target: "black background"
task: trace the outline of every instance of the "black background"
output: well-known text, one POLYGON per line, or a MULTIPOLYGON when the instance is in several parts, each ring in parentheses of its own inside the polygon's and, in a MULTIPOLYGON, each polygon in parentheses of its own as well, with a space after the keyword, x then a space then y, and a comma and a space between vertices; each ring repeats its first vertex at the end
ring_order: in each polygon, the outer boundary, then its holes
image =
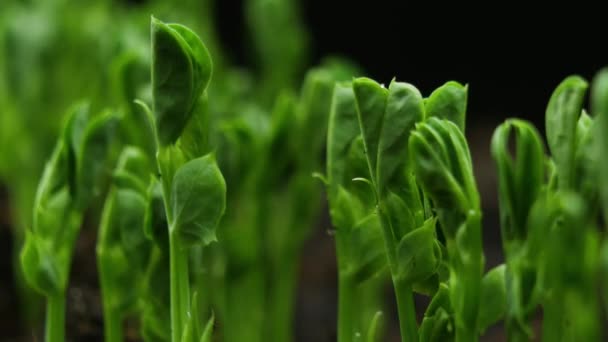
MULTIPOLYGON (((323 56, 334 54, 348 57, 359 64, 368 76, 386 84, 394 77, 401 81, 413 83, 426 95, 446 81, 453 80, 469 84, 469 126, 480 120, 497 123, 508 117, 516 116, 530 119, 542 126, 545 107, 552 91, 562 79, 571 74, 578 74, 590 80, 598 69, 608 64, 608 22, 605 18, 595 19, 602 11, 582 2, 546 5, 530 2, 522 5, 512 1, 489 1, 474 5, 464 2, 414 1, 356 1, 302 0, 301 6, 304 22, 312 36, 312 63, 318 62, 323 56)), ((223 0, 217 2, 216 9, 221 40, 237 63, 247 64, 248 58, 246 38, 241 9, 243 1, 223 0)))

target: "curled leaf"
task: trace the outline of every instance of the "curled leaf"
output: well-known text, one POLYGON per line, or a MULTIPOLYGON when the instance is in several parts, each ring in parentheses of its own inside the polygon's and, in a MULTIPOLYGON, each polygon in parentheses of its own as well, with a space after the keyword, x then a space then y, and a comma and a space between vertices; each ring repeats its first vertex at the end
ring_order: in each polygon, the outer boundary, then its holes
POLYGON ((514 238, 523 241, 526 236, 527 222, 529 213, 544 183, 545 172, 544 165, 544 155, 541 137, 537 131, 530 123, 519 120, 508 120, 497 128, 493 136, 491 146, 492 155, 497 166, 499 185, 499 200, 502 235, 504 242, 511 242, 514 238), (509 140, 512 134, 516 144, 514 158, 509 154, 509 140))
POLYGON ((206 48, 199 38, 190 29, 178 24, 166 24, 153 17, 151 23, 152 47, 152 77, 153 109, 156 117, 157 131, 160 144, 164 146, 175 143, 188 123, 196 106, 198 99, 206 88, 210 81, 212 70, 212 61, 206 48))
POLYGON ((576 139, 575 139, 577 123, 578 119, 581 114, 584 98, 588 85, 586 81, 580 77, 576 76, 572 76, 565 79, 556 89, 551 97, 546 110, 546 130, 548 145, 556 164, 558 179, 558 184, 561 189, 571 189, 574 179, 574 166, 576 139))

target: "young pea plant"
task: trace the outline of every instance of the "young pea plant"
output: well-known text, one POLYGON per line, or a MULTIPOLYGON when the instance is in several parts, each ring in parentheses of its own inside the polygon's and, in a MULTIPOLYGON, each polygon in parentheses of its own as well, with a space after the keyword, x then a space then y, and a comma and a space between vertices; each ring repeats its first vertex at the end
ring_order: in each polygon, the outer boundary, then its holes
MULTIPOLYGON (((369 175, 357 116, 354 92, 351 83, 337 83, 334 89, 327 139, 327 189, 332 223, 335 228, 336 250, 338 266, 338 328, 337 341, 342 342, 354 341, 357 334, 370 336, 370 342, 377 338, 377 326, 367 312, 374 303, 366 302, 366 298, 378 297, 377 288, 369 284, 386 266, 386 256, 379 219, 375 212, 375 197, 369 188, 358 182, 353 182, 353 178, 369 175)), ((373 313, 380 311, 377 302, 373 313)))
POLYGON ((144 222, 146 206, 147 187, 145 183, 149 178, 153 169, 147 155, 141 150, 132 146, 128 146, 123 149, 113 176, 113 184, 106 198, 100 225, 97 247, 97 258, 104 316, 104 335, 107 342, 123 341, 123 320, 127 315, 135 312, 141 291, 139 279, 143 278, 150 253, 150 244, 144 235, 144 222))
POLYGON ((321 188, 310 175, 321 168, 325 144, 325 125, 329 111, 334 81, 352 76, 352 67, 342 62, 323 63, 307 73, 299 97, 287 88, 278 96, 270 114, 256 103, 233 101, 226 117, 218 118, 217 139, 222 150, 218 155, 222 169, 226 171, 227 182, 231 184, 227 217, 221 223, 227 227, 220 230, 221 245, 218 259, 223 261, 223 276, 219 290, 222 318, 225 327, 224 340, 229 341, 287 341, 292 339, 299 253, 317 219, 321 208, 320 202, 321 188), (231 113, 239 114, 230 118, 231 113))
POLYGON ((471 160, 466 142, 460 128, 450 121, 433 117, 418 125, 410 140, 410 153, 416 157, 414 166, 417 179, 433 203, 446 240, 449 269, 449 296, 454 315, 456 341, 477 341, 478 328, 477 324, 484 262, 481 237, 481 215, 479 198, 472 172, 471 160))
POLYGON ((425 291, 432 291, 438 279, 433 279, 439 269, 441 257, 441 248, 436 238, 435 227, 435 219, 426 215, 423 200, 412 171, 409 153, 407 146, 409 136, 416 123, 422 121, 425 115, 424 101, 418 90, 410 84, 392 81, 388 89, 369 79, 361 78, 353 81, 352 86, 355 98, 357 114, 364 145, 371 183, 376 196, 378 215, 382 229, 387 257, 397 301, 402 341, 418 341, 418 330, 413 299, 413 286, 430 280, 430 285, 425 284, 425 291))
POLYGON ((21 261, 26 280, 33 287, 47 298, 47 311, 45 333, 45 341, 50 342, 65 341, 65 304, 70 266, 75 242, 77 238, 84 212, 95 198, 101 193, 101 184, 106 171, 105 162, 109 154, 110 144, 118 118, 109 111, 95 117, 89 117, 88 105, 80 104, 71 109, 68 118, 39 184, 33 214, 33 225, 26 235, 26 241, 21 253, 21 261))
POLYGON ((226 185, 212 152, 207 154, 206 97, 204 93, 210 81, 212 70, 211 58, 206 48, 193 31, 179 24, 166 24, 152 17, 151 23, 153 119, 157 141, 157 160, 165 212, 168 225, 170 273, 171 329, 172 341, 182 341, 200 339, 193 332, 200 333, 200 322, 196 321, 191 307, 189 269, 189 251, 194 246, 207 245, 216 240, 215 230, 225 210, 226 194, 226 185))
POLYGON ((425 102, 426 120, 417 125, 409 140, 409 147, 416 178, 432 211, 437 215, 446 242, 447 256, 443 255, 449 275, 439 274, 441 283, 426 311, 420 330, 420 341, 475 341, 486 328, 503 317, 506 303, 505 272, 504 265, 496 266, 483 277, 484 259, 481 241, 481 214, 479 197, 472 172, 472 162, 466 141, 463 135, 466 109, 467 88, 455 82, 449 82, 433 92, 425 102))
MULTIPOLYGON (((549 236, 542 262, 543 318, 543 341, 583 340, 594 341, 600 339, 599 309, 595 294, 599 264, 599 237, 596 225, 599 206, 597 184, 599 159, 603 159, 601 150, 596 150, 596 135, 595 120, 586 114, 583 108, 584 98, 588 85, 585 80, 577 76, 572 76, 565 79, 556 89, 552 95, 546 110, 546 130, 548 146, 555 166, 550 187, 550 191, 544 204, 544 210, 539 210, 537 219, 539 226, 548 227, 545 236, 549 236)), ((591 103, 601 111, 601 106, 594 96, 591 103)))
POLYGON ((506 312, 506 333, 509 341, 529 341, 533 336, 530 322, 539 302, 539 290, 538 285, 540 251, 543 250, 543 227, 531 221, 531 213, 536 203, 542 202, 547 190, 545 185, 546 175, 545 166, 546 160, 540 135, 530 123, 515 119, 510 119, 498 127, 493 136, 491 145, 492 155, 495 161, 498 173, 500 217, 502 242, 506 260, 506 289, 508 298, 506 312), (515 142, 514 156, 510 155, 509 146, 510 138, 515 142))

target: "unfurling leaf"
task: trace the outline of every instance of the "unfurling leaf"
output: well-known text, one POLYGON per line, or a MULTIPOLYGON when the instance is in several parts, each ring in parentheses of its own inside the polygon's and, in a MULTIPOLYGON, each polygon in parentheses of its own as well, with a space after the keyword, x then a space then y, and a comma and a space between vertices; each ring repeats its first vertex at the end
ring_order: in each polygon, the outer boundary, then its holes
POLYGON ((157 132, 160 144, 164 146, 175 143, 188 123, 201 95, 209 84, 212 71, 212 61, 206 48, 197 36, 189 29, 179 24, 166 24, 154 18, 151 25, 152 43, 152 76, 153 108, 156 118, 157 132))
POLYGON ((502 235, 504 242, 510 242, 515 239, 522 241, 526 238, 526 232, 529 213, 541 190, 544 183, 545 173, 544 165, 545 161, 541 137, 537 131, 530 123, 519 120, 508 120, 497 128, 493 136, 491 145, 492 155, 497 166, 499 185, 499 200, 502 235), (509 150, 509 141, 511 134, 514 134, 516 148, 514 157, 511 157, 509 150))

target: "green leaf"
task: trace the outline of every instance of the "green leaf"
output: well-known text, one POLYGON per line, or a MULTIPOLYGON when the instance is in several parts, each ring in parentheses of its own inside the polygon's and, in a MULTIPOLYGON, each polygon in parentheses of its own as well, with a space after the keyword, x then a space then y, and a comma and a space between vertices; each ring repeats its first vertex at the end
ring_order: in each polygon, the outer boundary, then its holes
POLYGON ((373 213, 360 220, 349 232, 338 231, 337 234, 344 234, 347 246, 344 246, 341 250, 347 253, 346 262, 347 266, 343 273, 348 276, 352 276, 356 283, 360 284, 380 273, 387 265, 387 261, 382 238, 382 233, 378 217, 373 213))
POLYGON ((377 311, 374 315, 367 331, 367 335, 366 340, 368 342, 375 342, 379 341, 380 337, 380 330, 381 322, 383 314, 382 311, 377 311))
POLYGON ((526 237, 528 216, 533 204, 538 196, 544 183, 545 172, 544 165, 544 154, 541 137, 535 128, 530 123, 512 118, 499 126, 493 136, 491 146, 492 155, 497 166, 499 185, 499 199, 502 237, 505 242, 510 242, 516 239, 522 242, 526 237), (513 131, 516 148, 515 155, 511 156, 509 150, 509 142, 513 131))
POLYGON ((506 266, 503 264, 492 269, 483 277, 482 281, 480 299, 480 306, 478 316, 478 321, 477 325, 480 333, 483 334, 488 327, 502 319, 506 311, 507 299, 505 281, 505 272, 506 266))
POLYGON ((601 160, 601 154, 599 149, 598 128, 596 121, 583 111, 578 121, 576 135, 576 147, 574 163, 574 180, 573 187, 585 197, 589 206, 594 210, 599 207, 599 196, 598 183, 601 183, 599 175, 601 160))
POLYGON ((213 313, 206 324, 200 339, 200 342, 211 342, 213 337, 213 331, 215 320, 215 316, 213 313))
POLYGON ((20 259, 25 278, 29 285, 39 292, 46 296, 50 296, 58 294, 62 291, 63 282, 55 261, 57 260, 52 250, 45 246, 44 242, 36 235, 26 230, 25 242, 21 252, 20 259))
POLYGON ((425 221, 424 225, 408 233, 402 238, 397 247, 397 251, 398 265, 396 274, 394 276, 404 279, 406 283, 413 283, 422 281, 428 278, 436 272, 441 260, 441 252, 439 247, 436 242, 435 226, 436 222, 436 218, 432 218, 425 221))
POLYGON ((305 77, 300 96, 300 104, 296 112, 297 128, 289 134, 297 135, 295 141, 298 146, 307 146, 306 149, 297 154, 299 166, 303 168, 311 168, 320 166, 322 152, 325 147, 328 116, 331 110, 333 93, 335 84, 335 78, 331 73, 321 68, 316 68, 308 72, 305 77))
POLYGON ((179 139, 179 146, 188 160, 200 157, 209 152, 208 150, 209 128, 209 106, 206 93, 197 100, 192 116, 179 139))
POLYGON ((465 132, 466 111, 468 92, 468 86, 464 86, 455 81, 450 81, 445 84, 434 91, 425 101, 426 114, 426 118, 435 117, 448 120, 456 124, 461 131, 465 132))
POLYGON ((208 155, 192 160, 180 167, 175 174, 172 184, 170 203, 172 214, 170 225, 170 234, 176 234, 182 245, 186 246, 196 244, 206 245, 216 240, 215 230, 225 210, 226 200, 226 185, 223 177, 217 165, 213 153, 208 155))
POLYGON ((77 172, 78 157, 81 155, 83 143, 83 138, 87 129, 90 118, 89 108, 89 104, 85 102, 81 102, 73 105, 67 112, 67 119, 63 129, 61 138, 66 148, 65 161, 67 165, 65 170, 70 192, 73 197, 77 197, 78 187, 78 177, 77 172))
POLYGON ((355 99, 352 87, 349 83, 337 83, 334 89, 332 104, 330 114, 327 138, 327 174, 329 185, 345 185, 353 178, 346 175, 349 160, 348 155, 354 140, 360 135, 360 130, 357 116, 355 99))
POLYGON ((407 144, 411 133, 416 123, 422 121, 424 117, 424 109, 422 97, 419 91, 410 84, 392 81, 390 85, 378 143, 378 148, 377 152, 373 150, 368 152, 377 153, 376 178, 379 195, 382 197, 389 187, 393 192, 405 188, 411 188, 407 181, 407 175, 410 163, 409 153, 407 144))
POLYGON ((81 208, 86 208, 92 199, 101 195, 101 181, 103 176, 110 174, 107 165, 107 160, 109 156, 115 130, 118 123, 118 118, 115 113, 110 112, 106 112, 91 120, 86 129, 82 138, 80 153, 76 155, 77 165, 77 205, 81 208))
POLYGON ((575 138, 577 123, 579 116, 581 115, 584 98, 588 85, 586 81, 580 77, 576 76, 572 76, 565 79, 556 89, 551 97, 546 110, 546 130, 548 145, 556 164, 558 176, 558 182, 560 189, 571 189, 574 181, 575 138))
POLYGON ((165 246, 168 242, 167 220, 165 210, 161 185, 155 178, 151 178, 151 180, 147 190, 147 200, 144 221, 144 233, 147 238, 152 240, 159 246, 165 246))
POLYGON ((342 186, 338 186, 334 196, 330 196, 330 214, 333 226, 340 230, 348 231, 354 226, 357 221, 357 214, 363 211, 360 201, 351 193, 342 186))
POLYGON ((455 333, 455 329, 452 314, 453 316, 449 295, 449 289, 446 284, 442 283, 427 308, 421 325, 419 331, 420 342, 433 342, 454 341, 455 333))
POLYGON ((409 141, 409 147, 414 163, 414 168, 417 179, 426 193, 433 201, 437 209, 441 225, 448 237, 452 237, 456 234, 456 230, 465 219, 471 210, 479 211, 479 198, 472 170, 471 159, 467 144, 462 133, 455 124, 449 121, 431 118, 426 121, 417 125, 416 129, 412 134, 409 141))
POLYGON ((182 25, 174 24, 166 24, 152 17, 151 25, 152 45, 152 89, 158 136, 160 144, 164 146, 175 143, 186 126, 191 117, 198 99, 209 83, 212 71, 212 62, 206 47, 192 31, 182 25))
POLYGON ((357 113, 362 134, 372 180, 375 185, 376 181, 375 171, 377 168, 377 157, 380 138, 388 96, 388 90, 373 80, 366 78, 358 78, 353 81, 353 86, 357 107, 357 113))

